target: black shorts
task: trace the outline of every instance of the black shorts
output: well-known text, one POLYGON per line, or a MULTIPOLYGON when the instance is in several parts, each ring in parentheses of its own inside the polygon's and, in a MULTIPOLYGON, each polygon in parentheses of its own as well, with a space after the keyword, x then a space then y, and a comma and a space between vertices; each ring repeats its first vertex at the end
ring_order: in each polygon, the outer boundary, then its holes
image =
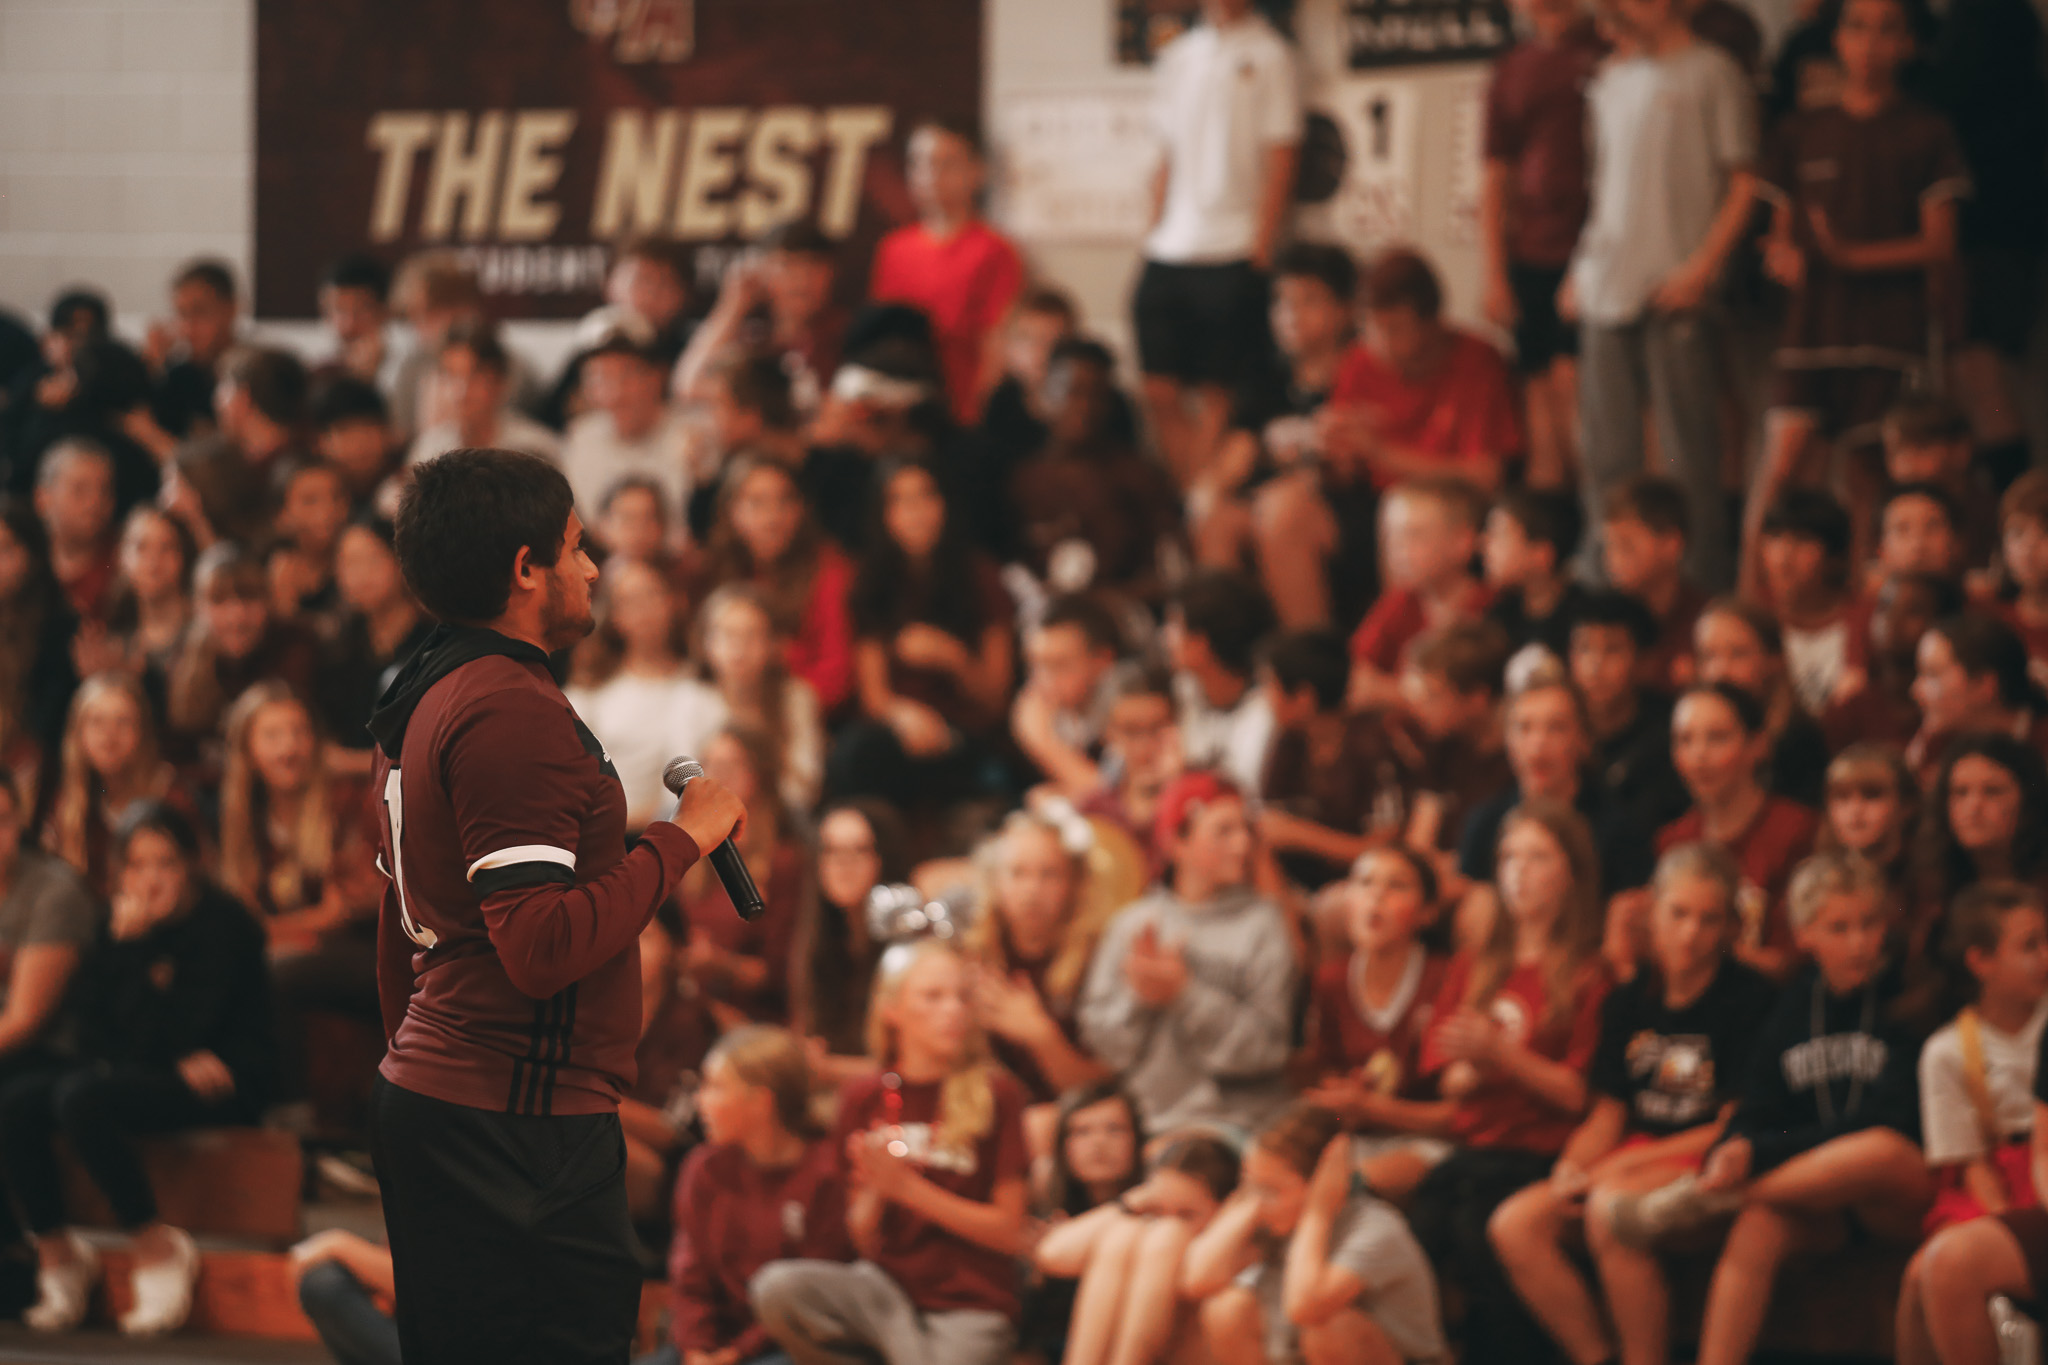
POLYGON ((1144 374, 1175 379, 1185 384, 1234 388, 1250 379, 1269 361, 1271 344, 1267 316, 1268 280, 1247 261, 1198 265, 1179 265, 1146 261, 1132 301, 1137 349, 1144 374))
POLYGON ((1815 418, 1820 436, 1851 447, 1881 444, 1883 418, 1907 387, 1907 376, 1899 370, 1875 366, 1811 368, 1781 365, 1774 373, 1771 407, 1806 413, 1815 418))
POLYGON ((2042 300, 2042 255, 2037 251, 2005 246, 1980 246, 1965 252, 1963 266, 1966 285, 1966 339, 1971 342, 1990 346, 2008 357, 2021 358, 2028 352, 2042 300))
POLYGON ((1507 268, 1509 286, 1516 306, 1517 318, 1513 333, 1516 372, 1529 377, 1546 373, 1557 359, 1577 357, 1579 343, 1577 326, 1564 320, 1557 311, 1556 298, 1567 274, 1566 268, 1510 263, 1507 268))
POLYGON ((375 1083, 374 1151, 396 1281, 396 1319, 406 1365, 483 1361, 627 1365, 636 1326, 641 1283, 624 1187, 625 1147, 618 1115, 518 1116, 449 1103, 400 1088, 379 1076, 375 1083))

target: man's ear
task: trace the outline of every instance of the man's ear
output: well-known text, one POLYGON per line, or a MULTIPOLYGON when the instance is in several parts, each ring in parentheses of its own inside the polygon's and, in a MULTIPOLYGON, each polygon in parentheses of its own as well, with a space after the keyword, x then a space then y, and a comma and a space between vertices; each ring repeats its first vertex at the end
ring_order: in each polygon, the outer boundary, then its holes
POLYGON ((521 546, 516 553, 512 570, 512 582, 515 587, 532 587, 539 576, 531 563, 530 546, 521 546))

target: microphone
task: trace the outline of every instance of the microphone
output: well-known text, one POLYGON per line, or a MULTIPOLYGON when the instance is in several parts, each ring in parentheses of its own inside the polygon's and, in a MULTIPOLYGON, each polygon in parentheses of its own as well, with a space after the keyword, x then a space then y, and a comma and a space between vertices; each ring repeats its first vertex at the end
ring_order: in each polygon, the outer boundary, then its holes
MULTIPOLYGON (((708 852, 709 860, 735 909, 743 920, 756 920, 764 911, 765 903, 739 851, 729 838, 708 852)), ((688 782, 704 775, 704 769, 696 759, 682 755, 670 761, 663 773, 663 785, 679 798, 688 782)))

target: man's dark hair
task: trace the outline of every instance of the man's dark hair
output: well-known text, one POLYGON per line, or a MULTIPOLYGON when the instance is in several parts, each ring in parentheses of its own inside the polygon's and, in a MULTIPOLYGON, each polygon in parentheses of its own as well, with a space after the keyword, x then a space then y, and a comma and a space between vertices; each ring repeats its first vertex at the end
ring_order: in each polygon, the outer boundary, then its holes
POLYGON ((1764 536, 1783 535, 1818 543, 1830 562, 1844 561, 1850 552, 1852 536, 1850 518, 1838 500, 1822 489, 1794 488, 1783 492, 1769 505, 1761 527, 1764 536))
POLYGON ((766 251, 819 257, 829 263, 835 260, 838 253, 837 244, 816 224, 806 219, 798 219, 780 225, 767 232, 761 240, 761 247, 766 251))
POLYGON ((449 327, 440 349, 441 355, 456 349, 468 350, 478 365, 490 370, 502 378, 510 374, 510 358, 493 325, 479 320, 462 320, 449 327))
POLYGON ((381 392, 374 384, 351 375, 342 375, 331 379, 316 388, 312 406, 312 420, 316 431, 325 431, 345 423, 358 421, 384 424, 389 422, 389 407, 381 392))
POLYGON ((49 312, 49 331, 69 334, 77 324, 81 314, 88 318, 86 329, 88 339, 101 339, 108 335, 110 324, 110 309, 106 298, 97 291, 83 288, 66 289, 52 302, 49 312))
POLYGON ((1255 666, 1257 645, 1274 626, 1274 611, 1268 598, 1257 584, 1242 573, 1227 569, 1201 569, 1188 576, 1174 596, 1186 634, 1204 640, 1219 664, 1235 676, 1249 678, 1255 666))
POLYGON ((1356 298, 1358 289, 1358 271, 1355 259, 1347 249, 1336 244, 1299 242, 1290 245, 1280 253, 1273 266, 1273 278, 1304 278, 1316 280, 1325 286, 1340 304, 1348 309, 1356 298))
POLYGON ((1656 643, 1660 633, 1658 622, 1649 607, 1639 597, 1611 588, 1588 588, 1582 595, 1572 618, 1573 629, 1583 626, 1618 628, 1626 631, 1639 652, 1646 651, 1656 643))
POLYGON ((1050 286, 1039 285, 1026 288, 1016 306, 1018 312, 1060 317, 1070 329, 1078 320, 1078 313, 1070 297, 1062 291, 1050 286))
POLYGON ((1884 516, 1895 502, 1911 497, 1924 498, 1937 506, 1952 530, 1960 531, 1962 523, 1962 512, 1957 500, 1948 490, 1936 484, 1925 482, 1912 482, 1892 487, 1884 496, 1878 509, 1878 524, 1881 529, 1884 516))
POLYGON ((255 410, 274 423, 289 427, 301 426, 308 415, 309 383, 304 364, 292 353, 281 349, 261 347, 240 347, 230 352, 223 364, 223 378, 229 383, 246 391, 255 410))
POLYGON ((1048 355, 1048 367, 1065 362, 1079 362, 1093 366, 1113 377, 1116 371, 1115 355, 1105 344, 1091 337, 1076 335, 1066 337, 1055 343, 1048 355))
POLYGON ((668 271, 681 283, 687 285, 689 277, 685 249, 678 243, 652 235, 636 235, 619 244, 615 253, 615 263, 638 260, 668 271))
POLYGON ((1884 415, 1882 426, 1885 437, 1893 443, 1910 448, 1971 440, 1973 433, 1967 415, 1955 401, 1942 395, 1921 391, 1902 395, 1884 415))
POLYGON ((1162 666, 1134 659, 1121 662, 1111 672, 1109 694, 1111 702, 1140 697, 1157 697, 1172 701, 1174 696, 1171 673, 1162 666))
POLYGON ((1270 669, 1283 694, 1291 696, 1306 684, 1314 690, 1318 711, 1329 712, 1343 705, 1349 677, 1350 661, 1344 640, 1333 632, 1319 629, 1288 631, 1270 638, 1261 649, 1262 662, 1270 669))
POLYGON ((912 126, 909 136, 914 137, 920 131, 931 130, 953 138, 964 144, 978 160, 986 155, 986 149, 979 124, 970 118, 936 114, 919 118, 912 126))
POLYGON ((1443 298, 1440 280, 1431 264, 1418 253, 1402 248, 1395 248, 1382 253, 1369 268, 1364 281, 1364 298, 1366 309, 1377 312, 1406 307, 1423 320, 1434 320, 1440 316, 1443 298))
POLYGON ((554 465, 533 455, 498 449, 459 449, 416 465, 396 519, 394 546, 406 583, 426 610, 443 621, 481 625, 502 615, 510 598, 512 566, 521 547, 527 550, 530 564, 551 568, 559 557, 574 499, 567 480, 554 465))
POLYGON ((203 258, 190 261, 180 267, 172 279, 171 286, 173 290, 195 283, 202 284, 222 300, 232 303, 237 299, 237 288, 231 267, 219 259, 203 258))
POLYGON ((1123 634, 1113 613, 1097 598, 1084 594, 1071 594, 1051 600, 1040 621, 1040 630, 1047 630, 1062 626, 1072 626, 1080 632, 1091 650, 1106 650, 1115 656, 1123 652, 1123 634))
POLYGON ((1483 691, 1496 698, 1504 690, 1506 666, 1512 652, 1511 643, 1503 628, 1493 620, 1457 621, 1416 638, 1406 651, 1404 664, 1425 674, 1441 676, 1459 696, 1468 696, 1483 691))
POLYGON ((1549 545, 1554 551, 1553 572, 1564 572, 1582 539, 1584 518, 1579 498, 1573 494, 1555 490, 1534 489, 1525 486, 1506 490, 1494 504, 1518 524, 1529 539, 1549 545))
POLYGON ((755 413, 771 431, 791 431, 799 425, 789 373, 778 355, 747 351, 717 366, 716 373, 723 380, 733 404, 743 411, 755 413))
POLYGON ((339 259, 328 268, 321 281, 325 288, 361 290, 368 293, 381 305, 387 300, 391 284, 391 271, 387 265, 373 256, 363 253, 353 253, 339 259))
POLYGON ((1689 508, 1683 488, 1674 480, 1660 476, 1637 475, 1609 490, 1602 503, 1603 522, 1636 520, 1660 535, 1676 535, 1684 539, 1690 538, 1689 508))
POLYGON ((196 863, 200 855, 201 845, 197 830, 190 817, 170 802, 158 799, 147 799, 133 802, 121 816, 114 830, 114 845, 117 858, 124 859, 135 837, 144 832, 155 832, 170 841, 187 864, 196 863))

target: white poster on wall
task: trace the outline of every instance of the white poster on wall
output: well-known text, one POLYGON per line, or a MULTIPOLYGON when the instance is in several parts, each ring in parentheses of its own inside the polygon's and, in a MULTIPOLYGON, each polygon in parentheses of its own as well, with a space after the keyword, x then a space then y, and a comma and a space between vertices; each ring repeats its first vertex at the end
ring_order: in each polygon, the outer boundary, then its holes
POLYGON ((1452 139, 1451 190, 1447 216, 1446 241, 1457 246, 1477 246, 1481 236, 1480 213, 1484 175, 1485 105, 1488 79, 1482 74, 1464 83, 1452 94, 1451 123, 1452 139))
POLYGON ((1417 91, 1403 80, 1341 79, 1324 102, 1324 109, 1341 133, 1345 153, 1343 174, 1328 209, 1330 228, 1337 238, 1362 255, 1394 242, 1412 241, 1416 233, 1417 91))
POLYGON ((1150 182, 1160 152, 1151 121, 1152 100, 1147 87, 1108 91, 1068 91, 1014 94, 1001 100, 996 111, 996 190, 998 217, 1008 233, 1026 242, 1135 242, 1145 233, 1150 217, 1150 182))

